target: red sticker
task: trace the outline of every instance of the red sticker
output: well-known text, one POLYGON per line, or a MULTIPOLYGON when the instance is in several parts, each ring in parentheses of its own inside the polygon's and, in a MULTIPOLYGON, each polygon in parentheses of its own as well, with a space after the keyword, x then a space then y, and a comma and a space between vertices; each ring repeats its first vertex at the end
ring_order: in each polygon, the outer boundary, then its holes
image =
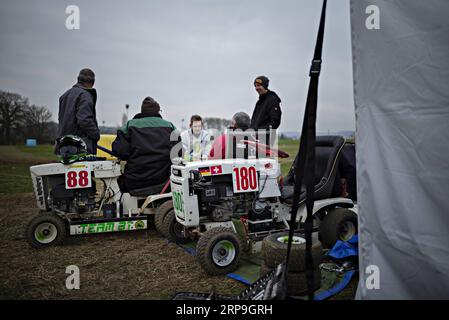
POLYGON ((222 166, 220 165, 218 166, 212 166, 211 165, 210 170, 213 175, 222 174, 222 166))

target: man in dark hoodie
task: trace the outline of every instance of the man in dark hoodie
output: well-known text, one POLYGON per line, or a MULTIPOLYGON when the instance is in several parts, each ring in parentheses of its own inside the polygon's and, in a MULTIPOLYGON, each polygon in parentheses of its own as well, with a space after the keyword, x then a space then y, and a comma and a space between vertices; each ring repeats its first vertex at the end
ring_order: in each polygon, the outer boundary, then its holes
POLYGON ((93 87, 95 80, 95 75, 93 71, 89 69, 82 69, 79 74, 77 83, 60 97, 59 102, 59 113, 58 118, 59 122, 58 133, 58 137, 71 134, 81 137, 87 144, 88 153, 92 154, 96 154, 96 145, 100 137, 100 133, 96 118, 96 112, 95 108, 97 97, 96 91, 93 87))
POLYGON ((268 89, 269 80, 266 76, 260 76, 255 79, 254 83, 255 89, 259 95, 259 99, 256 104, 254 111, 251 118, 251 128, 256 129, 268 129, 270 125, 274 130, 279 127, 281 120, 281 110, 280 106, 281 100, 275 92, 268 89))
POLYGON ((141 109, 141 113, 137 114, 134 118, 126 123, 117 133, 117 137, 112 145, 112 151, 121 159, 127 161, 123 175, 118 180, 119 185, 122 192, 144 188, 165 183, 169 180, 171 162, 170 153, 173 143, 171 140, 171 134, 176 128, 172 123, 163 119, 160 114, 160 106, 153 98, 148 97, 143 100, 141 109))

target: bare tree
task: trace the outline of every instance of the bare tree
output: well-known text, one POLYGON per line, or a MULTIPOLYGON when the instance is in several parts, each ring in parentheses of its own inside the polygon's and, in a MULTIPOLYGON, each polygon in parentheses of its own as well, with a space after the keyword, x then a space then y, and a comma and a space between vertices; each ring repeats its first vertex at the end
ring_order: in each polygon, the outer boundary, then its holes
POLYGON ((47 140, 50 132, 49 127, 49 123, 52 117, 52 113, 45 107, 41 106, 32 105, 24 108, 23 115, 21 123, 23 124, 23 133, 28 137, 37 139, 41 143, 47 140))
POLYGON ((9 92, 0 91, 0 138, 3 143, 15 143, 15 136, 13 142, 11 134, 13 130, 17 129, 20 124, 21 118, 23 115, 24 110, 28 105, 28 99, 21 96, 21 95, 9 92))

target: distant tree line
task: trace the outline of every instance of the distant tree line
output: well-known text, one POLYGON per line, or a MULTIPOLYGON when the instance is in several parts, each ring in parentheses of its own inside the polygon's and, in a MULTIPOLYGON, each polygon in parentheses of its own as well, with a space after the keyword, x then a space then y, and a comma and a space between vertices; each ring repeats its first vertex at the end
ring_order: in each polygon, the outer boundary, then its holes
POLYGON ((231 125, 231 120, 219 118, 208 117, 203 119, 203 124, 205 129, 216 129, 222 132, 231 125))
POLYGON ((52 113, 44 106, 39 106, 29 103, 29 99, 18 94, 0 90, 0 144, 9 144, 24 143, 26 139, 36 139, 38 143, 53 143, 56 138, 58 125, 52 120, 52 113))
MULTIPOLYGON (((25 143, 26 139, 36 139, 39 144, 43 144, 48 143, 53 144, 57 138, 58 126, 57 122, 52 121, 52 114, 47 107, 30 104, 29 99, 18 94, 0 90, 0 144, 21 144, 25 143)), ((103 126, 99 127, 101 134, 115 134, 120 127, 118 126, 105 126, 103 120, 103 126)), ((123 121, 127 120, 126 114, 124 114, 122 120, 123 121)))

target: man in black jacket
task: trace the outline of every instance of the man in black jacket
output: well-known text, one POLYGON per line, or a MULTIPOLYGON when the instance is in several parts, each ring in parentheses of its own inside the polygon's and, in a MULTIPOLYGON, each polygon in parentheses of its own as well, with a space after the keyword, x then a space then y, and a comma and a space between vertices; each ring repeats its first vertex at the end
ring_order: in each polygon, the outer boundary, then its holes
POLYGON ((160 114, 160 106, 153 98, 148 97, 143 100, 141 109, 141 113, 137 114, 134 118, 126 123, 117 133, 117 137, 112 145, 112 151, 121 159, 127 161, 123 175, 118 180, 119 185, 122 192, 126 192, 151 186, 162 184, 168 181, 170 173, 171 162, 170 153, 172 147, 171 136, 172 132, 177 129, 172 123, 163 119, 160 114))
POLYGON ((264 76, 260 76, 255 79, 254 84, 255 88, 259 95, 259 99, 256 104, 253 114, 251 118, 251 128, 256 129, 268 129, 270 125, 274 130, 279 127, 281 120, 281 110, 280 106, 281 100, 276 93, 268 89, 269 79, 264 76))
POLYGON ((96 118, 96 112, 95 108, 97 96, 96 90, 93 87, 95 80, 95 75, 91 69, 82 69, 79 74, 77 83, 60 97, 59 102, 59 113, 58 118, 59 122, 58 133, 58 138, 69 134, 81 137, 87 144, 88 153, 92 154, 96 154, 96 145, 100 137, 100 133, 96 118))

